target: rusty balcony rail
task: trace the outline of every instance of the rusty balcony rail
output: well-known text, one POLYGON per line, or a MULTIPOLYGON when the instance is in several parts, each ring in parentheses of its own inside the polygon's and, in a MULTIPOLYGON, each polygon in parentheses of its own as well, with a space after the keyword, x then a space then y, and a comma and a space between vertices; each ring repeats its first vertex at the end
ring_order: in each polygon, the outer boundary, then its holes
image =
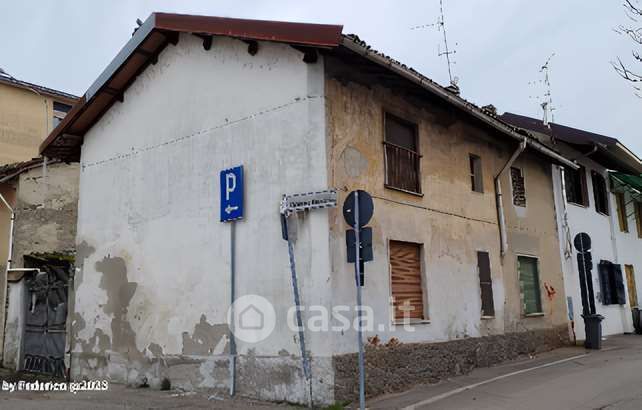
POLYGON ((421 156, 416 152, 408 149, 388 142, 384 142, 386 174, 386 179, 385 183, 387 187, 398 189, 415 193, 421 193, 419 169, 421 156))

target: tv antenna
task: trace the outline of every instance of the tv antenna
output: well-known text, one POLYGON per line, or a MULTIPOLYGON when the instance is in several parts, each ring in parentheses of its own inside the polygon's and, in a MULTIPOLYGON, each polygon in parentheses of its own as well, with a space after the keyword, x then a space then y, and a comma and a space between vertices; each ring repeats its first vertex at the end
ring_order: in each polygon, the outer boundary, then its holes
POLYGON ((541 67, 539 73, 543 74, 543 79, 535 82, 530 82, 531 85, 542 84, 544 87, 544 93, 542 97, 540 97, 540 105, 543 110, 543 124, 548 127, 550 127, 549 120, 554 123, 554 112, 556 109, 553 105, 550 78, 550 64, 552 59, 556 53, 552 53, 541 67))
POLYGON ((443 33, 443 41, 444 51, 438 50, 438 57, 445 56, 447 64, 450 85, 457 87, 459 80, 458 76, 453 76, 452 69, 452 65, 457 64, 450 56, 456 54, 456 50, 451 50, 448 45, 447 34, 446 29, 444 8, 443 5, 443 0, 440 0, 440 16, 437 22, 414 26, 409 29, 416 30, 435 27, 443 33))

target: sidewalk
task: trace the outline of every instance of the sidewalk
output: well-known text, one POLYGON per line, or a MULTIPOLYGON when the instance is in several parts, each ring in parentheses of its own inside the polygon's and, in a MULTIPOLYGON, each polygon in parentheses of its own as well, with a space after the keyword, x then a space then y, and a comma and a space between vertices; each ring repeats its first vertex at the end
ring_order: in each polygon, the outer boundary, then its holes
MULTIPOLYGON (((477 368, 467 375, 449 379, 433 385, 419 385, 404 393, 380 397, 368 401, 368 409, 462 409, 467 408, 476 409, 487 408, 491 409, 569 408, 565 406, 555 406, 561 402, 580 403, 578 408, 602 408, 598 405, 583 407, 587 392, 605 390, 604 397, 596 399, 592 393, 589 397, 597 402, 601 400, 617 400, 627 393, 614 391, 599 378, 600 374, 613 380, 624 378, 627 373, 631 376, 620 384, 624 385, 628 381, 640 384, 642 380, 642 366, 638 367, 639 379, 635 378, 636 371, 627 368, 633 365, 642 364, 642 337, 631 335, 621 335, 607 338, 601 351, 587 350, 582 347, 567 347, 540 354, 536 357, 523 359, 488 368, 477 368), (571 389, 556 388, 552 381, 557 379, 566 381, 571 380, 578 384, 578 394, 571 389), (546 393, 543 398, 531 392, 539 388, 546 393), (552 407, 543 404, 546 399, 552 400, 552 407), (590 386, 594 378, 597 386, 590 386), (531 405, 529 399, 538 404, 531 405), (624 370, 619 368, 627 366, 624 370)), ((642 403, 636 402, 637 408, 642 407, 642 403)), ((636 394, 639 389, 633 389, 632 394, 636 394)))

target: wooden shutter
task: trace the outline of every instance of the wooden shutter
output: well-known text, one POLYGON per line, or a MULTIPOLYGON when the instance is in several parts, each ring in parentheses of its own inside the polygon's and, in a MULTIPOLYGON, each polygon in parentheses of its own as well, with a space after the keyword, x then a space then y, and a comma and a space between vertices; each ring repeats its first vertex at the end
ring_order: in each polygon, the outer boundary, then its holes
POLYGON ((614 303, 612 297, 611 287, 610 282, 610 278, 611 262, 605 261, 601 261, 598 266, 598 272, 600 285, 600 289, 602 301, 602 305, 609 305, 614 303))
POLYGON ((541 313, 542 311, 538 265, 538 261, 536 258, 523 256, 518 256, 518 263, 519 277, 523 301, 523 310, 525 314, 541 313))
POLYGON ((642 202, 636 202, 635 205, 635 223, 638 227, 638 238, 642 238, 642 202))
POLYGON ((481 311, 482 316, 494 316, 494 304, 492 286, 492 282, 489 255, 487 252, 477 252, 479 274, 481 295, 482 313, 481 311))
POLYGON ((617 264, 612 264, 612 275, 615 294, 615 299, 617 304, 622 305, 626 304, 626 298, 624 281, 622 271, 621 265, 617 264))
POLYGON ((626 209, 626 204, 625 197, 624 193, 619 192, 615 193, 617 206, 617 211, 619 226, 621 232, 629 232, 628 225, 628 219, 626 209))
POLYGON ((625 265, 625 269, 627 280, 627 284, 629 296, 629 302, 631 308, 637 308, 638 306, 637 292, 634 271, 633 265, 625 265))
POLYGON ((394 319, 403 319, 407 317, 411 319, 424 319, 424 311, 420 256, 421 252, 421 246, 417 244, 395 241, 390 241, 390 259, 391 279, 394 313, 394 319))

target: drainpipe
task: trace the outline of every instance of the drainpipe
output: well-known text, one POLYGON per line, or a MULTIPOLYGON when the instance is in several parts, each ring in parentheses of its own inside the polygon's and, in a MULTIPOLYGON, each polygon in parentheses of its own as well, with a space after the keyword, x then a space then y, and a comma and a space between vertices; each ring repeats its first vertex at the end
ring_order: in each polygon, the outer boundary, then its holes
POLYGON ((13 238, 13 234, 15 215, 13 208, 9 204, 2 194, 0 192, 0 201, 5 205, 8 210, 10 214, 9 237, 8 246, 7 269, 8 272, 11 268, 11 260, 12 252, 13 238))
MULTIPOLYGON (((10 214, 9 236, 8 245, 8 251, 6 272, 0 274, 4 274, 7 279, 9 270, 10 272, 11 266, 12 249, 13 241, 13 231, 14 227, 15 213, 13 209, 8 202, 0 192, 0 200, 8 210, 10 214)), ((4 340, 5 336, 4 329, 6 328, 3 323, 3 327, 1 330, 2 336, 1 340, 2 346, 0 350, 2 353, 2 361, 4 354, 4 340)), ((6 304, 7 292, 7 283, 5 283, 5 286, 0 290, 0 294, 2 294, 4 303, 6 304)), ((6 322, 6 312, 5 310, 3 321, 6 322)))
POLYGON ((500 179, 504 172, 509 169, 517 158, 526 148, 527 144, 527 140, 525 138, 520 145, 500 171, 495 177, 494 180, 496 195, 496 205, 497 209, 500 233, 500 244, 501 256, 504 257, 508 247, 505 217, 502 196, 501 184, 500 179))

